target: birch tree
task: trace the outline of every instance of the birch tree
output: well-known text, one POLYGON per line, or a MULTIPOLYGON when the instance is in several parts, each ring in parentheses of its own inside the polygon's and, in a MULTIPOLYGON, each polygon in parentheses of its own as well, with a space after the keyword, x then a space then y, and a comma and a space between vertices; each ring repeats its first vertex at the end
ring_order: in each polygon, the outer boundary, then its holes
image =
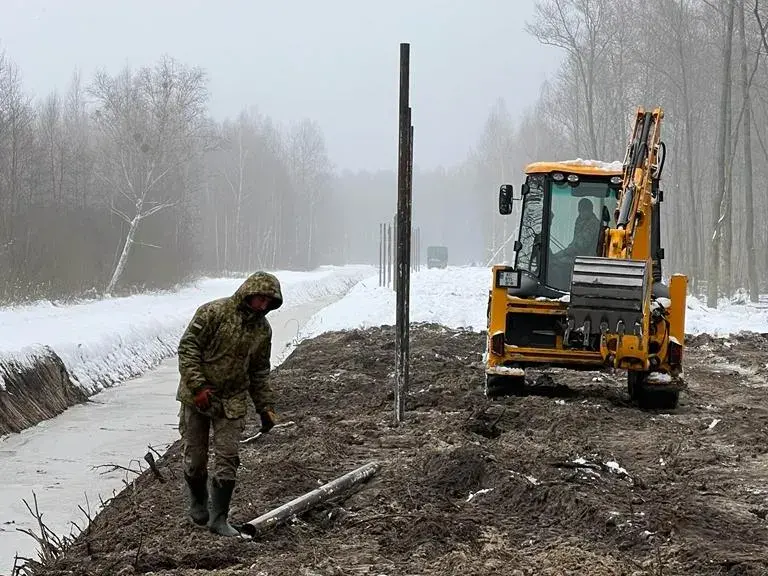
POLYGON ((304 247, 304 254, 299 259, 307 268, 315 264, 315 247, 313 243, 316 229, 318 212, 330 180, 331 166, 322 132, 316 122, 305 119, 292 126, 289 133, 287 146, 288 164, 295 189, 301 205, 302 216, 296 227, 296 244, 304 247))
POLYGON ((729 116, 730 112, 729 108, 732 83, 731 76, 732 40, 733 36, 735 4, 734 0, 726 0, 725 38, 722 50, 722 79, 720 89, 720 106, 718 120, 716 163, 717 174, 716 178, 712 218, 711 252, 707 290, 707 304, 711 307, 716 307, 718 303, 720 279, 720 243, 723 227, 723 221, 727 214, 727 154, 727 142, 730 138, 729 116))
POLYGON ((112 193, 112 212, 128 224, 120 253, 106 288, 107 296, 112 293, 124 272, 127 261, 136 242, 136 235, 141 223, 155 214, 174 206, 176 199, 163 193, 163 184, 170 174, 181 169, 200 153, 207 131, 206 106, 208 97, 205 74, 199 69, 186 67, 166 57, 154 68, 145 67, 134 73, 128 68, 114 78, 102 72, 97 75, 90 91, 98 104, 93 118, 103 138, 101 165, 98 175, 112 193))

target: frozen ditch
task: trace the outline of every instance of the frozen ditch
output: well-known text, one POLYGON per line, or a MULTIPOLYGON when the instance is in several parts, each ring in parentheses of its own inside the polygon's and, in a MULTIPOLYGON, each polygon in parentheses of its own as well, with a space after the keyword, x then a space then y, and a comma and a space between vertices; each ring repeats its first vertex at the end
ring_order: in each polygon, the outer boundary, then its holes
MULTIPOLYGON (((54 341, 58 338, 67 369, 78 374, 96 390, 100 390, 99 378, 118 378, 119 372, 111 371, 109 366, 122 361, 128 370, 144 374, 126 383, 102 389, 91 397, 91 402, 71 407, 62 414, 21 432, 0 437, 0 467, 3 471, 0 486, 0 507, 4 512, 0 522, 0 574, 10 574, 15 553, 24 556, 36 555, 37 546, 33 539, 17 530, 23 528, 39 531, 22 500, 26 499, 31 505, 33 490, 47 525, 58 534, 69 533, 73 519, 82 524, 83 515, 78 508, 89 502, 93 514, 99 506, 100 496, 106 499, 123 487, 125 472, 93 467, 111 463, 132 468, 131 459, 141 459, 150 444, 162 452, 165 446, 178 438, 175 394, 178 378, 176 359, 160 353, 156 343, 142 343, 141 337, 165 341, 165 349, 171 349, 197 306, 205 300, 233 293, 240 280, 205 280, 196 287, 171 294, 127 298, 132 309, 123 311, 114 302, 103 301, 79 305, 90 310, 71 311, 74 307, 38 307, 38 334, 49 334, 54 341), (66 335, 80 335, 89 343, 81 356, 65 352, 77 347, 67 342, 66 335), (109 338, 109 330, 122 322, 127 326, 133 313, 135 322, 132 329, 109 338), (132 361, 125 345, 130 339, 134 354, 142 350, 146 353, 132 361), (95 332, 90 337, 80 320, 95 332), (100 308, 101 318, 91 318, 100 308), (60 332, 48 330, 57 325, 60 332)), ((354 284, 372 273, 370 267, 347 267, 308 273, 280 273, 286 304, 270 316, 273 332, 273 364, 279 363, 300 330, 313 315, 339 298, 354 284)), ((25 308, 2 311, 0 346, 6 356, 20 349, 9 351, 6 329, 8 318, 15 318, 18 327, 28 324, 29 331, 17 341, 34 349, 33 320, 24 321, 25 308)))

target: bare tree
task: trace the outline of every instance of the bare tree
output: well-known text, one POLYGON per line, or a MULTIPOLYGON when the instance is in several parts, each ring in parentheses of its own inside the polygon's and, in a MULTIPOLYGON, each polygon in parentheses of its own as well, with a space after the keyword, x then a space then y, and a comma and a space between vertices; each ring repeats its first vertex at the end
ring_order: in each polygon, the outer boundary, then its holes
POLYGON ((203 70, 187 68, 165 57, 154 69, 143 68, 134 74, 128 68, 115 78, 103 73, 98 73, 90 91, 97 100, 98 108, 94 115, 96 124, 104 138, 102 166, 98 174, 114 193, 112 211, 128 224, 123 246, 106 289, 107 295, 113 291, 121 277, 136 240, 136 234, 142 221, 174 205, 177 200, 163 193, 162 185, 172 172, 180 169, 200 153, 207 126, 205 113, 208 95, 203 70))
POLYGON ((729 108, 731 88, 731 66, 735 3, 734 0, 725 0, 727 12, 725 26, 725 39, 722 52, 722 77, 717 142, 716 164, 717 174, 713 208, 712 233, 710 263, 707 290, 707 304, 711 307, 716 307, 718 303, 720 278, 720 243, 723 225, 723 221, 727 215, 727 165, 727 142, 730 138, 729 117, 729 108))
POLYGON ((742 94, 744 113, 744 135, 743 139, 744 169, 744 188, 746 208, 746 221, 745 226, 749 292, 751 301, 756 303, 759 299, 759 287, 757 283, 757 274, 754 241, 754 214, 752 153, 751 144, 752 139, 751 128, 752 120, 750 90, 750 80, 747 70, 748 52, 745 21, 745 13, 746 9, 745 0, 742 0, 738 12, 738 22, 741 45, 741 60, 740 65, 742 84, 742 94))
POLYGON ((581 89, 586 119, 587 139, 586 153, 593 158, 603 157, 605 147, 599 140, 598 135, 595 109, 597 85, 599 81, 606 51, 610 43, 611 35, 616 33, 609 26, 610 17, 609 12, 611 4, 601 0, 542 0, 535 3, 536 22, 526 24, 526 29, 536 37, 541 43, 559 47, 565 50, 573 61, 581 89))
MULTIPOLYGON (((476 150, 476 159, 478 174, 478 187, 481 192, 480 197, 487 197, 492 191, 497 190, 501 184, 509 183, 516 174, 513 166, 514 142, 515 136, 512 120, 502 99, 497 99, 486 120, 482 134, 476 150)), ((507 262, 508 256, 507 249, 510 232, 508 231, 509 219, 498 215, 495 203, 488 203, 487 208, 487 218, 484 229, 490 231, 490 237, 486 239, 486 258, 493 258, 500 250, 502 260, 507 262)))
POLYGON ((288 164, 295 188, 301 203, 303 218, 303 224, 297 223, 296 232, 297 245, 305 245, 304 265, 309 267, 315 264, 315 249, 313 242, 317 225, 317 212, 327 188, 331 172, 331 166, 322 132, 316 122, 306 119, 292 126, 289 133, 287 146, 288 164))

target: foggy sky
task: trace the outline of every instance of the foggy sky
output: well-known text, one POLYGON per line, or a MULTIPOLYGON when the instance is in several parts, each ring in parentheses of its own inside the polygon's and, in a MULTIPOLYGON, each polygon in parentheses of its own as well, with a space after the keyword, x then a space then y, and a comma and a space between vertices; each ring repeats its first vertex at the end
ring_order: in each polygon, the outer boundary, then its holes
POLYGON ((244 107, 252 106, 281 123, 308 117, 318 121, 326 137, 331 159, 339 170, 395 168, 397 160, 397 115, 399 42, 411 42, 411 98, 415 136, 414 163, 424 169, 461 162, 477 140, 493 102, 503 96, 512 115, 536 100, 542 82, 554 74, 563 54, 540 44, 523 30, 525 21, 532 18, 533 0, 253 0, 1 0, 0 49, 21 68, 25 88, 39 98, 55 88, 64 91, 77 67, 87 82, 100 67, 114 74, 127 64, 138 66, 153 63, 163 54, 206 69, 210 77, 211 113, 218 119, 234 116, 244 107))

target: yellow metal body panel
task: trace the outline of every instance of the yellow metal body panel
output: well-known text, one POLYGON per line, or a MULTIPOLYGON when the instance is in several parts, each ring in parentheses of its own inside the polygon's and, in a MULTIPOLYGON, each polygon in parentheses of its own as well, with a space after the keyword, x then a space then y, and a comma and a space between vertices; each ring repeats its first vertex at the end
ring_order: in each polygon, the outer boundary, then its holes
MULTIPOLYGON (((597 368, 604 365, 604 360, 600 353, 563 348, 562 338, 558 338, 556 348, 541 348, 519 347, 505 345, 503 356, 488 353, 487 367, 491 369, 511 363, 527 363, 569 365, 582 367, 593 366, 597 368)), ((516 312, 565 316, 567 309, 567 303, 556 300, 530 299, 510 296, 505 288, 494 285, 491 290, 488 325, 488 350, 491 350, 490 339, 494 334, 505 332, 507 312, 516 312)), ((495 266, 492 270, 493 278, 496 278, 496 270, 506 268, 503 266, 495 266)))
POLYGON ((687 287, 687 276, 680 274, 675 274, 671 277, 670 284, 670 296, 671 302, 669 318, 670 328, 670 335, 675 338, 680 345, 684 345, 685 331, 685 320, 687 287))

